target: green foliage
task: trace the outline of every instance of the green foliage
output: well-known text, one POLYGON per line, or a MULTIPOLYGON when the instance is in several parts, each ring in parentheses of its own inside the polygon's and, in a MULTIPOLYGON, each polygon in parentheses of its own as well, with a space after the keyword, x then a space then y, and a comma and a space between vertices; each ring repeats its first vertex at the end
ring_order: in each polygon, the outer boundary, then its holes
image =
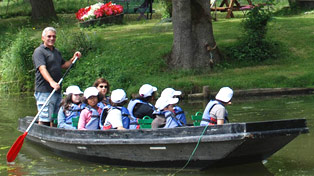
POLYGON ((33 88, 33 78, 34 76, 32 58, 32 54, 34 50, 38 44, 35 40, 30 39, 28 35, 28 30, 22 29, 16 36, 16 38, 6 50, 2 53, 0 62, 1 78, 0 90, 8 92, 12 92, 29 91, 33 88))
POLYGON ((172 1, 170 0, 161 0, 160 3, 161 3, 161 7, 160 11, 163 19, 170 18, 172 17, 172 1))
MULTIPOLYGON (((314 78, 312 65, 314 64, 312 57, 314 53, 312 48, 313 14, 284 17, 279 17, 267 24, 265 40, 270 42, 269 38, 280 42, 280 48, 274 47, 279 58, 275 60, 271 59, 266 60, 259 64, 253 61, 251 66, 238 69, 240 61, 224 63, 211 70, 193 70, 185 71, 175 70, 167 67, 164 56, 170 53, 173 39, 173 32, 171 23, 164 23, 160 25, 155 25, 161 21, 154 16, 152 20, 135 21, 131 19, 126 21, 124 25, 104 26, 80 29, 74 14, 58 14, 59 21, 54 23, 29 23, 28 18, 22 17, 0 20, 0 38, 4 43, 0 42, 1 50, 1 59, 10 53, 12 45, 16 42, 17 32, 21 25, 28 30, 28 38, 35 38, 39 45, 41 30, 48 25, 56 27, 58 32, 56 44, 65 59, 72 57, 74 50, 80 50, 82 44, 87 51, 64 80, 63 89, 70 85, 79 85, 83 90, 91 85, 97 77, 104 77, 109 80, 112 90, 118 88, 124 88, 128 94, 135 93, 142 84, 147 83, 157 86, 159 92, 165 87, 172 87, 183 91, 187 94, 201 91, 202 86, 209 85, 211 90, 218 90, 223 86, 229 86, 235 89, 274 87, 313 87, 314 78), (77 40, 75 37, 83 38, 81 44, 76 44, 77 40), (84 43, 89 43, 86 47, 84 43)), ((242 35, 241 31, 240 18, 225 19, 225 13, 221 13, 221 18, 213 23, 214 33, 217 45, 222 53, 230 53, 229 47, 237 44, 237 39, 242 35)), ((33 85, 34 72, 28 81, 33 85)), ((244 14, 241 12, 234 12, 236 17, 244 14)), ((250 62, 245 59, 242 63, 250 62)), ((125 15, 125 19, 130 17, 125 15)))
POLYGON ((79 51, 84 55, 85 55, 90 51, 97 48, 96 44, 97 40, 97 39, 90 35, 80 30, 74 32, 69 28, 62 29, 64 28, 62 28, 57 31, 57 37, 56 48, 58 48, 61 53, 63 58, 66 59, 72 58, 75 51, 79 51))
POLYGON ((254 8, 249 12, 248 11, 247 17, 243 20, 242 24, 244 31, 244 33, 237 44, 229 49, 230 53, 227 53, 229 57, 241 62, 243 66, 244 65, 250 65, 253 63, 258 63, 271 58, 275 58, 276 46, 275 42, 273 42, 266 38, 267 29, 267 25, 271 18, 271 14, 269 10, 265 10, 262 5, 254 8))
MULTIPOLYGON (((0 1, 0 19, 3 18, 7 18, 19 16, 31 16, 31 12, 32 10, 31 5, 29 0, 19 0, 15 1, 9 0, 2 0, 4 1, 0 1)), ((95 3, 99 2, 99 0, 53 0, 54 5, 56 13, 74 13, 78 11, 79 9, 95 3)))
POLYGON ((286 6, 275 12, 274 11, 274 15, 279 16, 286 16, 297 15, 305 12, 305 9, 303 9, 295 2, 291 2, 290 1, 289 6, 286 6))
POLYGON ((89 5, 94 4, 100 1, 98 0, 53 0, 54 6, 57 14, 58 13, 75 13, 81 8, 83 8, 89 5))
POLYGON ((20 16, 30 16, 31 14, 31 6, 29 1, 18 1, 6 0, 2 0, 4 1, 0 2, 0 19, 13 17, 20 16))
POLYGON ((147 83, 155 84, 156 85, 160 83, 163 78, 156 79, 154 75, 158 72, 160 68, 165 67, 165 60, 160 59, 160 55, 169 51, 160 50, 161 45, 169 38, 163 35, 152 34, 151 31, 143 28, 151 29, 151 27, 145 27, 138 25, 134 25, 129 28, 128 32, 121 31, 121 27, 112 26, 103 31, 101 28, 85 29, 88 30, 92 30, 89 33, 95 34, 95 37, 106 37, 100 42, 98 42, 98 50, 94 52, 91 52, 83 57, 71 72, 64 84, 64 88, 72 84, 77 84, 83 89, 92 85, 96 78, 103 77, 110 81, 111 89, 122 88, 126 90, 130 89, 135 90, 142 84, 147 83), (160 37, 154 37, 154 35, 158 35, 160 37), (136 88, 132 89, 134 85, 136 88))

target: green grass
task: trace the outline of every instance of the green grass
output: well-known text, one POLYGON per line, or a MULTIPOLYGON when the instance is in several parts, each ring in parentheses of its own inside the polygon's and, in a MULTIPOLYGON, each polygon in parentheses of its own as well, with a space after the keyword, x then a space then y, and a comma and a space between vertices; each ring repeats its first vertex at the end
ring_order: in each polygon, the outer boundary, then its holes
MULTIPOLYGON (((6 19, 0 21, 0 28, 1 26, 0 38, 6 42, 0 44, 1 49, 5 50, 9 47, 11 42, 21 26, 27 31, 30 38, 37 39, 40 43, 40 36, 42 29, 46 26, 55 26, 59 32, 63 32, 70 35, 81 31, 97 42, 90 52, 81 59, 66 78, 64 82, 64 87, 74 84, 78 85, 83 89, 91 85, 97 77, 102 76, 109 80, 112 86, 112 90, 118 88, 124 88, 129 94, 137 92, 139 87, 145 83, 149 83, 158 87, 159 91, 166 87, 172 87, 182 90, 186 93, 199 92, 204 85, 209 85, 211 90, 217 90, 223 86, 229 86, 235 89, 262 88, 291 87, 313 87, 314 79, 314 71, 312 67, 314 64, 313 38, 314 14, 286 16, 276 16, 269 24, 267 37, 279 43, 280 47, 279 57, 276 61, 271 58, 256 66, 244 67, 238 68, 237 64, 231 65, 227 63, 223 63, 215 66, 212 70, 207 69, 201 70, 176 70, 167 67, 164 56, 170 52, 172 46, 173 32, 171 23, 159 23, 161 15, 157 13, 153 15, 153 20, 149 20, 135 21, 137 15, 126 15, 124 25, 112 25, 90 28, 79 28, 74 14, 59 15, 59 22, 34 24, 30 22, 28 17, 19 17, 6 19)), ((234 45, 243 32, 240 23, 243 18, 228 19, 224 19, 225 13, 221 13, 224 15, 218 18, 218 21, 213 22, 214 34, 217 45, 223 53, 228 47, 234 45)), ((69 56, 72 52, 63 51, 63 56, 69 56)), ((241 15, 242 12, 237 12, 236 17, 241 15)), ((57 38, 57 46, 61 46, 60 45, 57 38)))

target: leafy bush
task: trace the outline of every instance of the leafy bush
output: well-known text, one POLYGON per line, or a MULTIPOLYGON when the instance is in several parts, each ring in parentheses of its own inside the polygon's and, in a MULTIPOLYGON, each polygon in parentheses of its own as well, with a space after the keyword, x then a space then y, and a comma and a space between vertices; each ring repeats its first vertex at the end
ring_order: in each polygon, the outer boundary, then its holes
POLYGON ((16 38, 6 50, 2 53, 0 63, 0 71, 2 85, 1 83, 0 88, 1 91, 10 92, 30 91, 33 87, 34 74, 33 69, 32 54, 34 50, 39 44, 34 40, 29 38, 27 30, 22 29, 16 36, 16 38))
POLYGON ((163 0, 160 2, 161 4, 162 5, 160 11, 161 9, 162 18, 164 19, 173 17, 172 16, 172 1, 170 0, 163 0))
POLYGON ((92 48, 94 49, 98 47, 96 45, 97 39, 93 38, 93 36, 83 32, 82 31, 74 32, 66 28, 67 29, 61 29, 57 31, 57 34, 58 38, 56 44, 56 46, 62 54, 62 57, 67 60, 67 59, 72 58, 75 51, 79 51, 83 54, 81 55, 86 55, 92 48))
POLYGON ((269 10, 265 10, 262 5, 254 8, 247 14, 247 18, 243 20, 242 24, 244 31, 244 33, 235 46, 230 47, 227 54, 229 57, 241 62, 245 65, 263 61, 267 59, 275 57, 276 47, 276 43, 266 38, 267 28, 267 24, 271 19, 271 13, 269 10))

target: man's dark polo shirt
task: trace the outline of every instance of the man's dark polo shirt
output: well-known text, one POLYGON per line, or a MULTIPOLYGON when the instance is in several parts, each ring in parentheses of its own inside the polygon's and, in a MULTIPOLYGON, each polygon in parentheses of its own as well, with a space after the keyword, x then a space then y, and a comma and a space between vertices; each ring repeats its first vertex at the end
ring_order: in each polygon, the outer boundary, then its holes
MULTIPOLYGON (((36 48, 33 54, 33 62, 36 70, 35 77, 35 91, 38 92, 52 92, 53 89, 48 82, 44 79, 39 70, 39 66, 44 65, 45 65, 49 73, 53 79, 54 81, 58 82, 62 77, 62 71, 61 67, 65 62, 61 55, 61 54, 55 47, 52 51, 48 48, 43 45, 45 44, 41 44, 38 48, 36 48)), ((57 92, 61 93, 61 89, 60 88, 57 92)))

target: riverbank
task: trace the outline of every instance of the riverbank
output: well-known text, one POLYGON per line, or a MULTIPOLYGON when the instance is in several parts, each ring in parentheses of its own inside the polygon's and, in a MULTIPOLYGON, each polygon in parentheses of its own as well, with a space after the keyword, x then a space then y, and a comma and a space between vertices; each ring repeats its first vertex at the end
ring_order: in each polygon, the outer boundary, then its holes
MULTIPOLYGON (((239 97, 250 97, 254 96, 258 97, 259 96, 273 96, 290 95, 294 95, 313 94, 314 92, 314 88, 259 88, 255 89, 239 90, 234 90, 234 97, 238 98, 239 97)), ((203 88, 203 92, 199 93, 189 94, 187 95, 188 99, 208 99, 214 97, 219 92, 215 91, 210 91, 208 86, 204 86, 203 88)))
MULTIPOLYGON (((83 89, 90 86, 97 77, 105 77, 111 83, 111 90, 122 87, 130 95, 137 92, 142 84, 149 83, 157 87, 160 93, 166 86, 181 90, 186 94, 201 92, 203 86, 209 85, 212 92, 217 91, 224 86, 228 86, 236 90, 276 88, 280 87, 293 88, 309 88, 314 87, 314 71, 312 67, 314 63, 313 36, 314 14, 303 14, 287 16, 275 16, 269 24, 267 37, 278 42, 281 48, 278 59, 269 58, 265 61, 252 66, 241 67, 236 63, 227 62, 216 64, 213 69, 193 70, 177 70, 167 67, 165 55, 170 54, 173 36, 172 24, 168 22, 161 22, 159 17, 152 20, 135 21, 126 17, 123 25, 112 25, 89 28, 80 28, 74 14, 61 14, 58 22, 48 23, 31 23, 28 17, 17 17, 0 21, 2 43, 0 52, 2 69, 0 79, 1 83, 1 90, 8 92, 33 91, 34 74, 31 59, 27 60, 26 65, 31 65, 31 70, 24 70, 12 66, 18 55, 12 53, 20 51, 16 48, 23 48, 21 41, 30 39, 35 40, 39 45, 41 32, 44 27, 49 25, 56 27, 58 31, 57 47, 61 50, 64 57, 69 59, 73 49, 90 49, 71 71, 64 82, 64 89, 70 85, 78 85, 83 89), (23 28, 24 35, 18 36, 19 28, 23 28), (78 45, 75 42, 81 39, 87 39, 78 45), (90 41, 93 45, 85 44, 90 41), (69 47, 75 44, 75 48, 69 47), (18 79, 14 76, 22 77, 18 79), (80 36, 88 36, 85 38, 80 36)), ((227 19, 221 18, 217 21, 213 22, 214 34, 217 44, 222 53, 226 52, 228 46, 234 45, 242 34, 241 22, 242 18, 227 19)), ((33 50, 29 49, 30 53, 24 54, 30 58, 33 50)))

